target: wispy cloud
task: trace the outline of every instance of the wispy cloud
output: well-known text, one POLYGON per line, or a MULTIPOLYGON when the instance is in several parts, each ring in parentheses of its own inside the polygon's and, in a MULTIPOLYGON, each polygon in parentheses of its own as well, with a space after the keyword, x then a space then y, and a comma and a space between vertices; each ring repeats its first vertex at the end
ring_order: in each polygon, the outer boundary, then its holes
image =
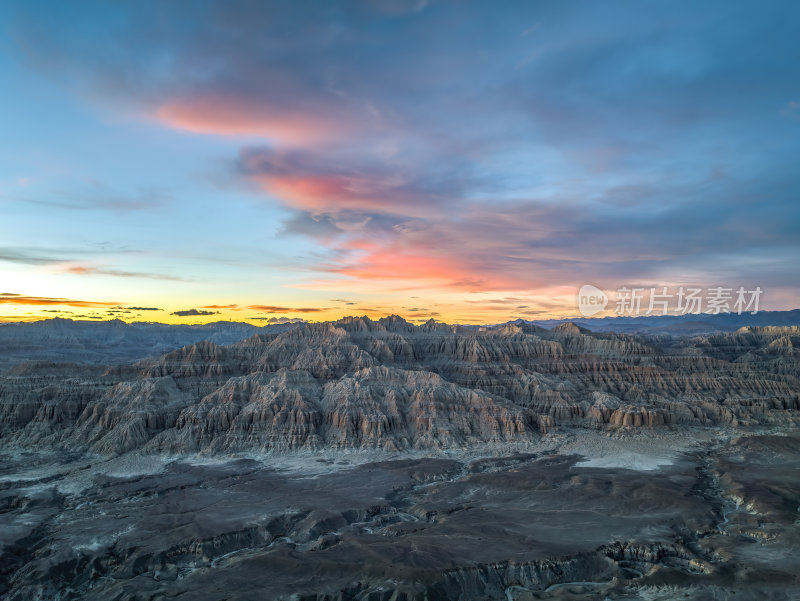
POLYGON ((80 211, 101 210, 122 213, 141 211, 151 211, 165 206, 174 200, 171 195, 161 190, 150 188, 141 189, 126 193, 113 190, 101 182, 89 181, 76 184, 68 184, 66 189, 50 191, 42 191, 35 197, 29 191, 25 195, 0 193, 1 198, 49 208, 80 211))
MULTIPOLYGON (((125 278, 138 278, 171 281, 190 281, 184 277, 161 273, 124 270, 106 266, 89 264, 84 262, 87 258, 93 259, 98 256, 107 256, 111 254, 107 249, 101 248, 67 249, 0 248, 0 261, 25 265, 38 266, 52 266, 65 274, 84 276, 107 276, 125 278)), ((131 251, 122 251, 126 254, 132 254, 131 251)))
POLYGON ((60 263, 66 261, 63 259, 39 254, 22 249, 17 249, 5 248, 0 250, 0 261, 29 265, 44 265, 60 263))
POLYGON ((246 308, 251 310, 264 312, 267 313, 310 313, 326 311, 326 308, 308 307, 302 307, 296 308, 280 306, 262 305, 251 305, 246 308))
POLYGON ((171 281, 189 281, 187 278, 166 274, 130 271, 86 265, 73 265, 65 268, 64 272, 74 275, 85 275, 89 276, 94 275, 127 278, 140 278, 171 281))
POLYGON ((75 307, 95 307, 100 308, 117 306, 119 302, 88 301, 63 298, 28 296, 11 293, 2 293, 0 296, 0 304, 41 306, 54 305, 59 305, 75 307))

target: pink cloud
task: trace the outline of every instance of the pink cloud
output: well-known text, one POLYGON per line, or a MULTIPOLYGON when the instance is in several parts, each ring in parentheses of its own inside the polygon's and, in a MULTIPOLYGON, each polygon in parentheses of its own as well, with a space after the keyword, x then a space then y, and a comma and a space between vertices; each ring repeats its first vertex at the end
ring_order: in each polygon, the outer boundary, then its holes
POLYGON ((308 287, 326 289, 355 289, 367 282, 374 286, 380 283, 394 290, 426 289, 457 290, 472 292, 553 290, 554 286, 566 286, 570 291, 587 281, 619 285, 618 266, 628 260, 659 259, 658 249, 640 251, 646 233, 627 232, 621 237, 619 229, 587 236, 583 234, 580 213, 572 206, 549 206, 533 202, 493 207, 475 203, 465 204, 460 211, 440 217, 404 220, 389 227, 367 226, 358 232, 341 232, 338 238, 320 237, 320 241, 335 251, 331 263, 316 266, 319 271, 331 274, 329 279, 316 280, 308 287), (599 256, 596 250, 598 243, 606 250, 599 256))
POLYGON ((354 177, 334 175, 307 175, 285 174, 278 175, 258 174, 253 176, 253 180, 267 193, 278 198, 290 207, 318 213, 334 213, 342 211, 361 211, 373 213, 398 214, 415 217, 428 215, 436 210, 435 206, 427 205, 388 182, 366 177, 354 177))
POLYGON ((230 136, 248 136, 261 137, 292 145, 302 145, 332 138, 342 133, 342 126, 333 119, 320 117, 311 112, 281 107, 263 101, 226 93, 215 92, 198 94, 169 100, 154 111, 156 119, 173 128, 194 133, 230 136))
MULTIPOLYGON (((525 282, 509 277, 501 271, 486 268, 482 262, 477 262, 462 253, 437 248, 435 244, 419 241, 413 244, 400 235, 393 240, 371 241, 360 239, 345 241, 339 248, 350 254, 339 263, 320 268, 325 271, 342 276, 354 281, 378 281, 389 282, 394 289, 437 288, 451 288, 474 292, 490 289, 515 289, 525 282)), ((317 285, 324 284, 318 280, 317 285)))
POLYGON ((241 152, 240 163, 242 171, 266 193, 281 200, 287 206, 315 213, 335 213, 346 211, 399 215, 410 217, 441 215, 449 198, 426 189, 418 183, 404 176, 400 169, 370 164, 365 165, 347 166, 347 159, 337 158, 335 150, 322 153, 296 152, 284 152, 262 149, 252 149, 241 152))

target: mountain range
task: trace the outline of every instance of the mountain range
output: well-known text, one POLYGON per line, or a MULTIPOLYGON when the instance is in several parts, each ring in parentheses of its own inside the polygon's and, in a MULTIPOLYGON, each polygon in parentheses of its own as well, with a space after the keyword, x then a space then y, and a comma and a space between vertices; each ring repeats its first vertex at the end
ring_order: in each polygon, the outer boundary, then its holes
POLYGON ((136 449, 153 453, 217 453, 334 448, 399 450, 434 448, 461 448, 490 443, 530 442, 559 428, 622 429, 718 426, 733 428, 795 424, 800 416, 800 326, 744 326, 735 331, 693 336, 597 333, 569 321, 549 329, 523 322, 474 329, 430 321, 418 326, 393 316, 374 321, 362 316, 332 322, 303 324, 271 331, 232 324, 177 328, 170 339, 162 335, 171 329, 150 325, 160 344, 174 343, 182 336, 214 335, 222 344, 206 339, 135 361, 97 360, 103 345, 117 344, 113 340, 138 341, 142 326, 117 323, 88 325, 60 322, 22 326, 37 332, 57 331, 39 338, 60 361, 24 361, 8 368, 0 381, 0 432, 6 445, 51 446, 114 454, 136 449), (71 331, 82 328, 93 333, 93 356, 71 331), (69 362, 71 350, 79 347, 79 359, 95 361, 81 366, 69 362))

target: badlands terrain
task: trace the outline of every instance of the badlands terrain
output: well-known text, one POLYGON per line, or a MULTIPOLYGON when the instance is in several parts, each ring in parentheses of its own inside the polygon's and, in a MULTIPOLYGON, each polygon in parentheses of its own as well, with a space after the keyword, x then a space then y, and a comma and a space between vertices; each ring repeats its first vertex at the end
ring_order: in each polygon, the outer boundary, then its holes
POLYGON ((520 321, 491 327, 464 327, 433 322, 415 326, 396 316, 376 320, 356 316, 335 322, 256 328, 242 324, 144 327, 126 324, 84 324, 62 320, 0 327, 0 596, 7 599, 227 600, 622 599, 800 599, 800 326, 651 323, 638 332, 593 331, 573 322, 539 325, 520 321))

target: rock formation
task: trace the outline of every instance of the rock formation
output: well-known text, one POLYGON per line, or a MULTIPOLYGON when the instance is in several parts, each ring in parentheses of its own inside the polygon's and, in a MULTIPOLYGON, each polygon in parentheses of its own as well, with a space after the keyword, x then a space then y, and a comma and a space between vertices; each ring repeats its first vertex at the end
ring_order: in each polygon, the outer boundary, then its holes
POLYGON ((336 322, 308 324, 287 331, 258 334, 226 346, 203 340, 153 358, 101 368, 42 362, 19 364, 0 379, 0 433, 6 443, 23 446, 47 444, 104 453, 119 453, 134 449, 156 452, 219 452, 338 448, 404 449, 462 447, 490 442, 531 440, 565 426, 599 429, 680 427, 684 425, 742 427, 760 424, 793 425, 800 415, 800 327, 753 327, 698 337, 671 337, 594 333, 569 322, 548 330, 522 323, 473 330, 430 321, 418 327, 395 316, 374 321, 364 317, 345 318, 336 322))

